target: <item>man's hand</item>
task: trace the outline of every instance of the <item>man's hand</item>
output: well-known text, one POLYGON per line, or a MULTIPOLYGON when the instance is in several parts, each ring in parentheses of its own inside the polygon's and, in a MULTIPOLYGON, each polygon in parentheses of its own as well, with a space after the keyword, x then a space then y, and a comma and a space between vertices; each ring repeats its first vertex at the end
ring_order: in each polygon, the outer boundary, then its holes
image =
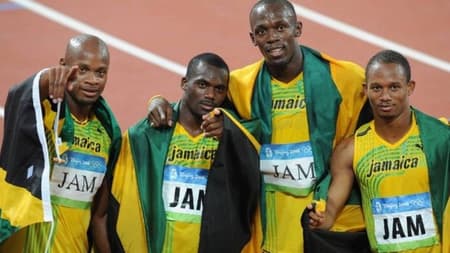
POLYGON ((53 103, 57 103, 63 100, 66 88, 70 91, 73 87, 73 82, 76 78, 76 74, 79 66, 74 66, 70 67, 61 65, 60 66, 52 67, 48 69, 43 73, 40 81, 41 87, 41 98, 44 99, 48 97, 52 100, 53 103))
POLYGON ((148 113, 147 118, 151 126, 156 128, 163 127, 172 127, 173 125, 172 116, 173 110, 169 103, 164 97, 160 96, 154 96, 150 101, 148 107, 148 113))
POLYGON ((310 219, 309 224, 310 228, 316 229, 320 229, 329 230, 332 226, 334 222, 334 219, 327 210, 321 210, 317 207, 317 203, 313 203, 306 206, 309 210, 309 217, 310 219))
POLYGON ((216 139, 220 139, 222 135, 223 131, 223 115, 220 109, 216 108, 209 112, 209 113, 202 116, 203 120, 203 121, 200 127, 203 131, 205 137, 212 137, 216 139))

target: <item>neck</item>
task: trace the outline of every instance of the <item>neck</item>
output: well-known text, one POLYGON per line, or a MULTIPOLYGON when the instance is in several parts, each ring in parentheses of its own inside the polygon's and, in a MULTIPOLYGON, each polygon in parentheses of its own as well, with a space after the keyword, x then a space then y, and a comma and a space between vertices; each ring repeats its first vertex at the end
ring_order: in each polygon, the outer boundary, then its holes
POLYGON ((270 75, 276 79, 285 83, 287 83, 291 81, 297 77, 303 70, 303 56, 300 47, 297 47, 296 53, 289 59, 288 63, 284 64, 280 64, 272 65, 267 64, 268 72, 269 70, 270 75))
POLYGON ((78 124, 83 125, 87 124, 89 120, 89 117, 87 117, 83 119, 78 118, 78 117, 71 113, 71 116, 74 121, 78 124))
POLYGON ((180 104, 180 108, 178 121, 186 130, 191 136, 196 136, 202 133, 203 132, 200 128, 200 126, 202 122, 201 116, 194 115, 190 109, 185 105, 183 101, 180 104))
POLYGON ((71 114, 74 121, 80 124, 86 124, 89 119, 91 115, 92 110, 92 105, 85 105, 85 106, 78 104, 69 98, 65 101, 67 101, 69 108, 71 114))
POLYGON ((412 122, 412 113, 410 109, 408 111, 393 119, 386 119, 375 116, 374 117, 375 130, 379 136, 380 136, 385 140, 390 143, 394 143, 401 139, 409 130, 411 126, 412 122))

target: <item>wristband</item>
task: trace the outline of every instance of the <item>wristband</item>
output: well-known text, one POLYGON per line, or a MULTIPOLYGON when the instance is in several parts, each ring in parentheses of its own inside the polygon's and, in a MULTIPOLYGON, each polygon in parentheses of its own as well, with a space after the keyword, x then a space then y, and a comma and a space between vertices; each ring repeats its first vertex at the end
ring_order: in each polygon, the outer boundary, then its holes
POLYGON ((148 99, 147 106, 149 106, 153 99, 157 98, 158 97, 163 97, 160 95, 154 95, 156 96, 152 96, 149 100, 148 99))

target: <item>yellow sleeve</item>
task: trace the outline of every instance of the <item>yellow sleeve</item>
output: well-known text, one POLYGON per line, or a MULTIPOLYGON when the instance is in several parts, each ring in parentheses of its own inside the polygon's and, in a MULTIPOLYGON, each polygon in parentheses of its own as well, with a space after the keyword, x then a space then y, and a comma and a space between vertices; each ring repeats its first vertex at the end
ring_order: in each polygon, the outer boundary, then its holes
POLYGON ((230 75, 230 78, 228 96, 231 102, 232 102, 239 114, 239 116, 245 119, 251 119, 251 101, 256 78, 258 74, 263 61, 261 60, 238 70, 234 70, 230 75))

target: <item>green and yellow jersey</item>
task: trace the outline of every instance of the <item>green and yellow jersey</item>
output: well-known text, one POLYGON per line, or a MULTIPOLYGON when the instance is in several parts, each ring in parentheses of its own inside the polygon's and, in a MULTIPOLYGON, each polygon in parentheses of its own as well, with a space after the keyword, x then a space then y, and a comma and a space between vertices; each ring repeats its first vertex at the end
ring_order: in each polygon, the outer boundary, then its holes
POLYGON ((376 134, 373 121, 361 127, 355 135, 354 154, 354 171, 361 190, 364 214, 369 239, 372 249, 378 252, 441 252, 440 238, 431 200, 430 185, 427 161, 415 119, 414 118, 411 127, 405 135, 395 143, 388 143, 376 134))
POLYGON ((206 192, 206 188, 208 176, 208 171, 212 164, 218 145, 218 141, 213 138, 206 138, 201 134, 197 136, 191 136, 181 124, 177 123, 175 127, 168 151, 163 176, 163 187, 162 192, 166 217, 166 225, 163 252, 169 253, 182 252, 197 252, 199 243, 201 219, 206 192))
POLYGON ((312 191, 316 178, 314 168, 314 161, 310 143, 302 72, 295 79, 287 84, 272 78, 272 139, 271 144, 263 144, 261 148, 261 169, 264 177, 267 225, 264 249, 270 252, 298 252, 302 251, 292 241, 302 240, 302 232, 299 226, 292 226, 293 222, 298 222, 304 207, 312 201, 312 191))

